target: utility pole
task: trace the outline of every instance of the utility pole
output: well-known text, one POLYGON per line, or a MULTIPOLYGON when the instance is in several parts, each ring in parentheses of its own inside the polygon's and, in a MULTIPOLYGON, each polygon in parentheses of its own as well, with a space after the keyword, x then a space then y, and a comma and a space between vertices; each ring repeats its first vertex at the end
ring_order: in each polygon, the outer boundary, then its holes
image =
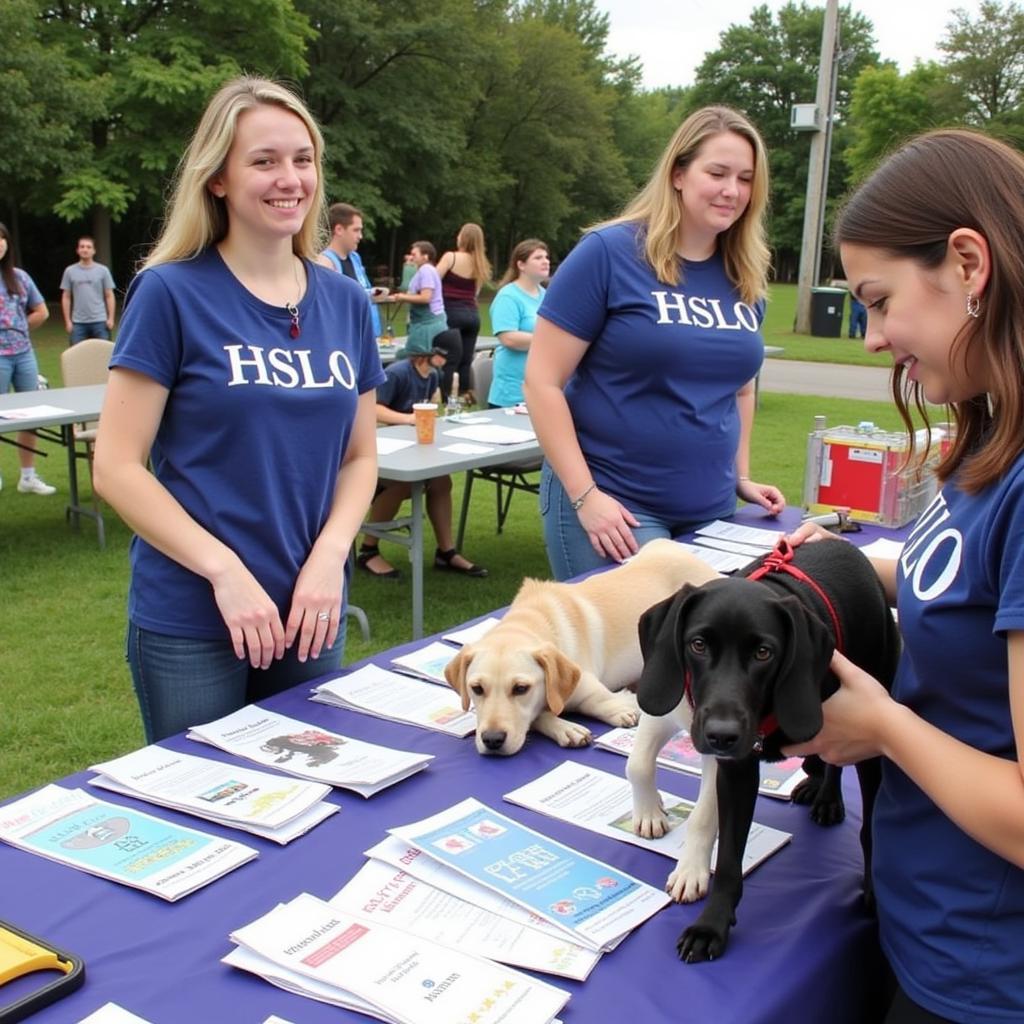
POLYGON ((809 334, 811 329, 811 290, 819 281, 827 187, 829 160, 835 104, 839 17, 838 12, 838 0, 826 0, 816 96, 818 127, 811 137, 803 232, 798 277, 798 297, 794 329, 796 333, 809 334))

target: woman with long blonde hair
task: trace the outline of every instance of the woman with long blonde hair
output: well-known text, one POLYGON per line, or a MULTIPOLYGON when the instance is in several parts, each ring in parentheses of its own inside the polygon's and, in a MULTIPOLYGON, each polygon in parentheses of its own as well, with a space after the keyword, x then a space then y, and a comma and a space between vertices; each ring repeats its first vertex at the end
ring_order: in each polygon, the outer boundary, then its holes
POLYGON ((734 510, 737 496, 776 515, 786 504, 778 488, 750 478, 750 442, 754 412, 754 382, 763 358, 762 321, 769 259, 764 223, 768 192, 768 162, 759 134, 744 116, 727 107, 707 107, 686 117, 662 154, 648 183, 616 218, 590 228, 553 277, 538 314, 526 370, 524 393, 545 457, 541 486, 541 508, 548 554, 555 578, 563 579, 631 555, 650 538, 675 535, 734 510))
MULTIPOLYGON (((492 275, 491 265, 486 256, 483 230, 478 224, 470 222, 462 225, 456 237, 456 249, 443 254, 437 264, 437 270, 442 280, 442 295, 449 328, 458 332, 461 340, 461 355, 454 369, 459 373, 460 386, 463 391, 472 390, 471 370, 480 326, 478 295, 483 285, 490 282, 492 275)), ((477 396, 482 402, 487 396, 477 396)))
POLYGON ((323 235, 322 136, 304 105, 291 91, 267 79, 244 77, 226 83, 210 101, 179 166, 162 233, 129 290, 111 368, 95 452, 95 486, 133 529, 127 654, 149 742, 227 713, 342 664, 347 554, 372 497, 376 481, 374 388, 383 380, 366 295, 358 284, 313 262, 323 235))

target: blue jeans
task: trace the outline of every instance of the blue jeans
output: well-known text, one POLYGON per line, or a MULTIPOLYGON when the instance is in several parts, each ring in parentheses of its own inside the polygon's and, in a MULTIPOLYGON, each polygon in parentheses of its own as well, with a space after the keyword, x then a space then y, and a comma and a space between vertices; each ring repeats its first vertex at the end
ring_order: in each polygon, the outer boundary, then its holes
POLYGON ((229 641, 175 637, 147 630, 129 622, 126 646, 126 654, 142 716, 146 740, 151 743, 189 728, 221 717, 313 678, 340 669, 345 646, 347 616, 342 614, 338 635, 333 648, 323 650, 319 658, 300 663, 296 656, 297 643, 266 670, 252 668, 247 660, 238 660, 229 641))
POLYGON ((26 351, 15 355, 0 355, 0 395, 6 394, 13 384, 14 392, 29 392, 38 390, 39 380, 39 373, 37 360, 34 352, 31 348, 26 351))
POLYGON ((110 331, 107 327, 105 320, 96 322, 73 322, 71 334, 69 336, 69 344, 73 345, 89 338, 96 338, 110 340, 110 331))
MULTIPOLYGON (((598 555, 571 505, 571 501, 558 478, 545 460, 542 467, 539 498, 546 551, 554 579, 563 581, 600 567, 616 564, 613 559, 598 555)), ((630 528, 639 547, 656 538, 669 538, 691 531, 709 520, 702 520, 691 523, 671 523, 650 515, 632 511, 640 526, 630 528)))

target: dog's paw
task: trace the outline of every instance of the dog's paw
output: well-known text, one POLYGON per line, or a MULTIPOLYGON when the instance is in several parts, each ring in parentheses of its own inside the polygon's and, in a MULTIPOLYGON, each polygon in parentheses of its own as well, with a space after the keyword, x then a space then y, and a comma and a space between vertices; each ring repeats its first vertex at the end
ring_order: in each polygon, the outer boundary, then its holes
POLYGON ((710 869, 708 865, 679 862, 675 869, 668 877, 665 890, 675 902, 687 903, 702 899, 707 895, 710 883, 710 869))
POLYGON ((610 714, 606 720, 608 724, 618 727, 625 728, 631 728, 637 725, 640 715, 639 708, 627 706, 610 714))
POLYGON ((560 747, 583 747, 589 745, 592 741, 592 733, 588 728, 573 722, 559 719, 556 726, 552 729, 551 736, 560 747))
POLYGON ((669 830, 669 819, 659 805, 652 808, 641 809, 634 808, 632 819, 633 830, 636 835, 649 839, 656 839, 665 835, 669 830))
POLYGON ((813 776, 808 776, 795 786, 791 795, 791 800, 794 804, 803 805, 809 805, 813 804, 818 795, 821 785, 821 778, 813 776))
POLYGON ((686 963, 694 963, 715 960, 723 954, 727 944, 729 927, 721 928, 708 924, 702 924, 699 918, 695 924, 687 928, 681 933, 677 942, 677 950, 680 960, 686 963))
POLYGON ((837 825, 845 819, 845 805, 841 797, 833 800, 820 798, 811 805, 810 817, 816 824, 827 827, 837 825))

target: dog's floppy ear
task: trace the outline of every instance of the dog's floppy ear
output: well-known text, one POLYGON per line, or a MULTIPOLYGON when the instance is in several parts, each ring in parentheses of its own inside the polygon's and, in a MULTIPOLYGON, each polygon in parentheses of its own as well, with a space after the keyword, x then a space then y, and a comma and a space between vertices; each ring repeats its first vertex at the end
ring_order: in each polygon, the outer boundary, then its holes
POLYGON ((780 728, 795 743, 809 741, 821 728, 823 723, 821 679, 828 669, 834 647, 833 637, 825 625, 798 598, 787 596, 778 600, 777 606, 787 634, 783 648, 783 658, 776 679, 774 699, 774 712, 780 728))
POLYGON ((561 714, 568 699, 574 691, 582 674, 579 666, 552 644, 548 643, 533 652, 533 656, 544 672, 545 680, 547 708, 556 716, 561 714))
POLYGON ((467 645, 462 647, 453 659, 447 663, 444 669, 445 678, 451 687, 457 691, 460 696, 463 710, 467 711, 470 706, 470 697, 466 681, 466 675, 474 653, 471 646, 467 645))
POLYGON ((686 608, 699 598, 699 588, 687 583, 677 593, 652 606, 641 616, 638 626, 641 651, 643 656, 643 666, 637 688, 639 707, 648 714, 658 716, 666 715, 677 705, 683 694, 684 670, 679 643, 679 636, 686 608))

